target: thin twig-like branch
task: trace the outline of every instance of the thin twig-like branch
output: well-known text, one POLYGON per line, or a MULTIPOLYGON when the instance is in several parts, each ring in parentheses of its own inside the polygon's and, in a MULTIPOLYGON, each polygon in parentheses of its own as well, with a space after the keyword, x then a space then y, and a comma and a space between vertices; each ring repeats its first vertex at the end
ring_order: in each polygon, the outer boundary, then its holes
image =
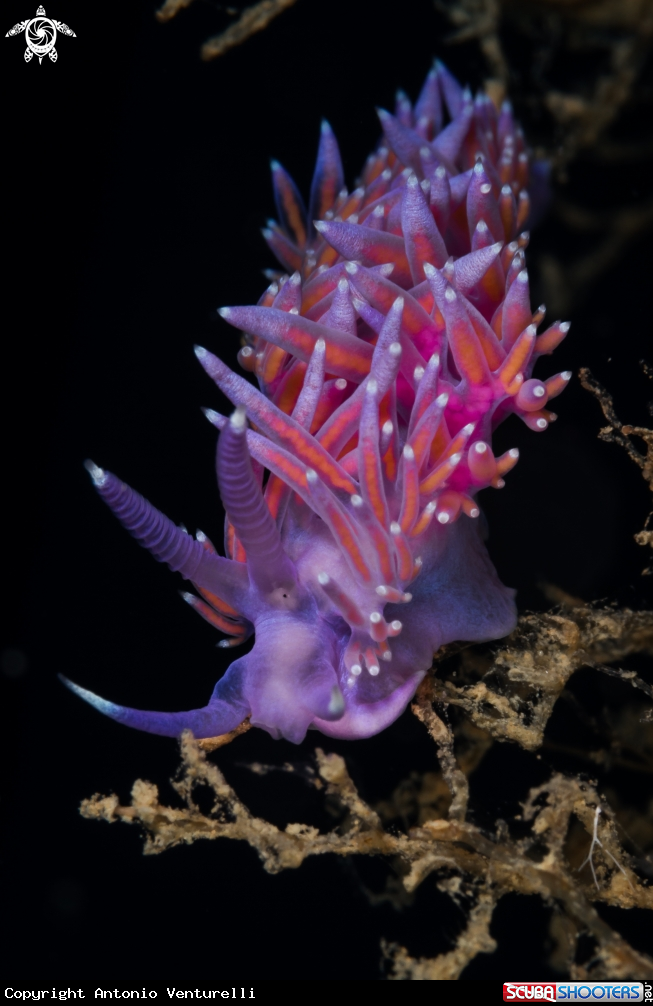
POLYGON ((182 9, 190 6, 193 0, 165 0, 164 4, 157 10, 155 15, 157 20, 161 22, 165 22, 170 20, 175 17, 178 12, 182 9))
MULTIPOLYGON (((579 374, 582 386, 597 398, 606 419, 609 425, 600 430, 598 437, 604 441, 618 443, 641 470, 651 492, 653 493, 653 430, 643 427, 622 424, 616 414, 612 397, 596 380, 587 368, 581 368, 579 374), (631 440, 632 435, 643 441, 646 449, 644 454, 637 450, 631 440)), ((643 529, 634 536, 636 543, 653 548, 652 512, 648 516, 643 529)), ((643 370, 649 378, 653 376, 652 369, 643 363, 643 370)), ((653 566, 643 570, 644 574, 650 574, 653 570, 653 566)))
POLYGON ((201 48, 201 59, 208 61, 220 56, 230 49, 240 44, 256 33, 266 28, 270 22, 287 8, 293 5, 297 0, 260 0, 260 2, 244 10, 240 18, 223 32, 207 40, 201 48))
POLYGON ((449 810, 449 816, 451 820, 465 821, 469 796, 469 788, 467 779, 456 762, 453 746, 453 736, 451 731, 433 710, 432 704, 435 699, 433 684, 434 678, 430 675, 424 679, 419 688, 412 706, 413 713, 425 726, 438 748, 438 757, 444 778, 452 795, 452 800, 449 810))

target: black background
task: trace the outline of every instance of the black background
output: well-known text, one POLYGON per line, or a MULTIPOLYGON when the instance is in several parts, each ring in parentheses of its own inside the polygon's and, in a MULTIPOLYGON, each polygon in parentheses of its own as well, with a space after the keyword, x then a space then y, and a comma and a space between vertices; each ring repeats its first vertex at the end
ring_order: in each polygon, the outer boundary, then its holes
MULTIPOLYGON (((485 68, 473 45, 449 50, 442 41, 447 28, 428 0, 381 6, 365 0, 302 0, 244 46, 207 65, 198 59, 199 44, 224 26, 226 17, 211 4, 198 2, 167 25, 156 23, 150 2, 105 4, 47 0, 45 13, 72 26, 77 38, 58 37, 58 63, 23 62, 23 37, 2 39, 4 86, 5 325, 2 350, 5 595, 3 645, 26 655, 5 660, 3 717, 5 921, 3 956, 40 977, 140 976, 185 983, 211 976, 226 985, 264 980, 379 980, 381 936, 398 940, 419 956, 448 950, 465 923, 465 914, 427 880, 405 911, 369 902, 361 888, 380 891, 388 866, 323 858, 276 877, 265 874, 253 851, 241 844, 203 843, 143 859, 137 830, 82 821, 76 810, 82 797, 117 791, 124 803, 136 776, 158 782, 166 800, 174 798, 166 783, 178 763, 175 741, 130 732, 83 705, 55 680, 58 672, 118 702, 147 708, 180 709, 203 705, 226 661, 212 630, 178 599, 176 578, 136 547, 96 496, 81 463, 89 456, 125 479, 174 519, 222 541, 222 516, 213 473, 214 434, 198 406, 226 407, 192 355, 197 340, 233 363, 238 337, 214 313, 221 304, 256 303, 265 282, 259 270, 274 264, 259 232, 273 208, 267 160, 278 157, 307 193, 322 115, 328 117, 339 139, 350 186, 378 135, 373 105, 391 106, 397 85, 415 97, 433 56, 439 54, 462 80, 478 87, 485 68)), ((519 445, 523 457, 502 493, 486 494, 493 557, 504 582, 518 587, 521 610, 545 605, 536 583, 547 579, 582 597, 642 606, 644 552, 631 542, 647 514, 647 492, 638 470, 617 448, 598 442, 599 408, 575 381, 559 402, 560 421, 540 438, 512 419, 498 437, 503 448, 519 445)), ((215 757, 251 809, 280 825, 299 820, 330 826, 319 795, 291 775, 253 776, 243 763, 309 761, 315 745, 343 752, 366 799, 384 798, 410 771, 434 768, 434 751, 423 730, 408 713, 379 738, 345 745, 313 734, 298 749, 253 730, 215 757)), ((573 311, 571 335, 539 375, 588 364, 614 392, 623 419, 645 423, 648 388, 637 364, 650 347, 650 246, 643 236, 573 311)), ((503 900, 492 928, 501 945, 496 954, 477 958, 462 977, 528 979, 552 975, 545 962, 546 912, 533 898, 503 900)), ((504 745, 496 747, 472 781, 475 820, 482 825, 515 813, 528 788, 561 764, 504 745)), ((586 162, 572 169, 566 194, 600 210, 617 201, 638 205, 651 196, 650 175, 586 162)), ((554 217, 534 236, 532 255, 561 248, 566 239, 554 217)), ((28 0, 3 4, 4 29, 33 15, 28 0)), ((645 949, 636 914, 616 915, 610 919, 645 949)), ((593 680, 587 688, 607 703, 611 685, 593 680)))

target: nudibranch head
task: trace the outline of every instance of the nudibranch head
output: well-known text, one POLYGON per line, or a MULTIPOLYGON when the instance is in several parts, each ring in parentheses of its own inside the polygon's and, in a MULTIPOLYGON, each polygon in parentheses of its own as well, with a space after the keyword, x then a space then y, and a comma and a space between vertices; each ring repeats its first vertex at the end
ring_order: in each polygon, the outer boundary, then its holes
POLYGON ((244 334, 238 362, 258 381, 258 388, 202 347, 195 350, 201 365, 236 408, 229 418, 207 409, 207 419, 218 428, 217 479, 227 517, 224 558, 201 531, 193 539, 111 474, 89 464, 96 489, 137 541, 196 586, 182 597, 226 637, 220 645, 235 646, 254 634, 253 649, 232 664, 203 709, 172 713, 142 711, 114 705, 69 682, 71 688, 107 715, 136 728, 173 737, 189 727, 198 738, 225 734, 247 718, 274 736, 300 743, 309 727, 344 739, 375 735, 402 713, 441 645, 454 640, 483 641, 507 635, 517 621, 512 591, 501 584, 485 550, 476 493, 487 486, 499 488, 519 457, 516 449, 495 457, 491 432, 512 412, 538 432, 555 418, 546 405, 567 386, 569 372, 541 381, 531 376, 538 355, 551 353, 570 327, 558 321, 538 336, 545 309, 531 310, 524 251, 528 243, 530 159, 508 102, 498 112, 487 95, 470 96, 438 62, 414 106, 400 95, 395 115, 379 111, 384 138, 368 160, 357 188, 346 190, 336 138, 324 122, 307 214, 294 182, 277 161, 271 165, 279 223, 271 222, 262 233, 282 266, 256 306, 223 308, 220 315, 244 334))

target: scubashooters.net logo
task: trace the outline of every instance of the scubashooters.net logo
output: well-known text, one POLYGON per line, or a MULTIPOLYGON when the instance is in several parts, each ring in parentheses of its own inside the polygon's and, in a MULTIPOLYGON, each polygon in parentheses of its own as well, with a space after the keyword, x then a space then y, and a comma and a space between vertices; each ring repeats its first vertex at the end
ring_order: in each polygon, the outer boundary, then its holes
POLYGON ((565 1002, 576 1006, 582 1001, 594 1004, 604 1001, 618 1001, 640 1002, 646 999, 644 984, 640 982, 629 982, 567 981, 563 982, 533 983, 529 982, 503 983, 503 1000, 507 1002, 565 1002))
POLYGON ((34 18, 16 24, 7 32, 5 37, 20 35, 24 30, 27 47, 24 54, 24 58, 27 63, 36 55, 40 63, 46 54, 52 62, 56 62, 58 55, 55 45, 57 37, 57 31, 66 36, 76 37, 75 33, 65 24, 56 20, 46 17, 44 7, 39 5, 34 18))

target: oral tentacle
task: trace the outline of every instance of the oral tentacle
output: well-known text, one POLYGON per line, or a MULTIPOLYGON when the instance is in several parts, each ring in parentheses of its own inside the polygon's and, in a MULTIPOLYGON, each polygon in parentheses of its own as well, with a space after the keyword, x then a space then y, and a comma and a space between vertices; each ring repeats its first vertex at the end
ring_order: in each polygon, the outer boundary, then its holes
POLYGON ((215 737, 232 731, 250 714, 250 708, 242 697, 242 675, 246 657, 232 664, 226 674, 217 684, 207 706, 182 712, 162 712, 136 709, 119 705, 101 697, 60 675, 60 679, 70 690, 104 715, 125 725, 146 732, 175 738, 185 730, 191 730, 197 738, 215 737))

